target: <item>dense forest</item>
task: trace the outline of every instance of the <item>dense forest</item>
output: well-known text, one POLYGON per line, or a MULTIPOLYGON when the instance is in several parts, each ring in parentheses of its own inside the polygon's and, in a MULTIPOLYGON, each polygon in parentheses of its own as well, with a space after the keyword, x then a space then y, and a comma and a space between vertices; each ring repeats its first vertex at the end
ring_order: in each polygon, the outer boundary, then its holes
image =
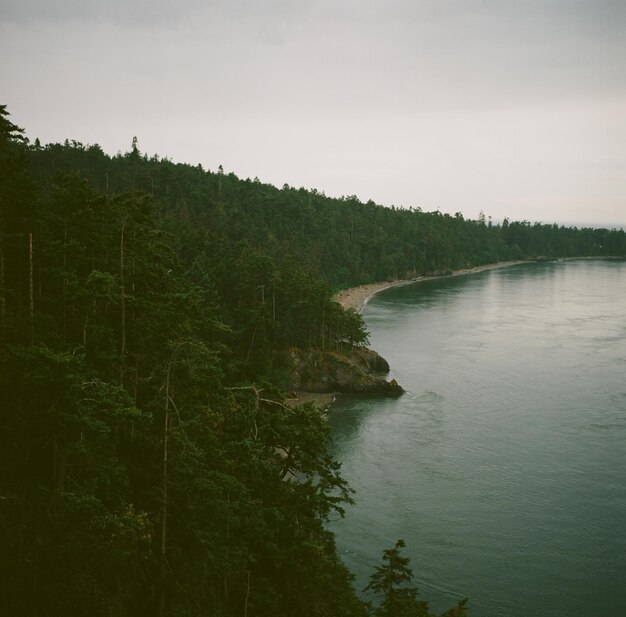
MULTIPOLYGON (((282 188, 141 154, 136 139, 127 153, 109 157, 96 145, 31 143, 0 105, 0 571, 0 615, 339 616, 432 615, 414 587, 402 542, 385 552, 367 590, 375 599, 372 607, 356 593, 326 525, 331 516, 342 516, 354 496, 328 452, 329 431, 323 415, 311 404, 292 407, 285 402, 291 348, 343 349, 368 342, 362 318, 330 300, 335 289, 367 282, 432 273, 513 258, 626 255, 626 238, 623 230, 581 229, 507 221, 499 225, 442 214, 382 207, 353 198, 331 199, 314 190, 282 188)), ((466 615, 463 602, 445 614, 466 615)))

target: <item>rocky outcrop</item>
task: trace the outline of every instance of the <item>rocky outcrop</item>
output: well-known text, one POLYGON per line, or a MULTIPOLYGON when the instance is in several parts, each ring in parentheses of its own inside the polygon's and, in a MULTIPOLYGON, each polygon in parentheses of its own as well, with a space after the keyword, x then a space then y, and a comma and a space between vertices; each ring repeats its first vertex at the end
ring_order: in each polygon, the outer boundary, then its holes
POLYGON ((394 379, 387 381, 381 374, 389 372, 389 364, 375 351, 362 347, 352 347, 345 351, 324 351, 317 349, 300 350, 295 348, 291 350, 293 366, 291 374, 292 388, 309 392, 345 392, 375 394, 398 396, 404 391, 394 379))

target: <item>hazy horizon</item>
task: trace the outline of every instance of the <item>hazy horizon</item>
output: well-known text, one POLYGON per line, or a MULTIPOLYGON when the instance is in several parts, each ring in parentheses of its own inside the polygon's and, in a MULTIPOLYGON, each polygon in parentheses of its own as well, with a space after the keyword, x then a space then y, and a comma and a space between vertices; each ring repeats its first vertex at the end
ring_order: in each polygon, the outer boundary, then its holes
POLYGON ((487 217, 582 226, 626 227, 626 5, 616 0, 551 0, 523 3, 489 0, 451 1, 297 0, 182 2, 138 0, 131 4, 115 0, 103 5, 91 0, 30 1, 0 0, 0 81, 12 120, 43 143, 71 140, 100 145, 107 154, 127 151, 136 135, 142 152, 215 170, 221 164, 227 172, 279 186, 314 188, 330 196, 352 195, 384 205, 461 214, 475 220, 482 210, 487 217))

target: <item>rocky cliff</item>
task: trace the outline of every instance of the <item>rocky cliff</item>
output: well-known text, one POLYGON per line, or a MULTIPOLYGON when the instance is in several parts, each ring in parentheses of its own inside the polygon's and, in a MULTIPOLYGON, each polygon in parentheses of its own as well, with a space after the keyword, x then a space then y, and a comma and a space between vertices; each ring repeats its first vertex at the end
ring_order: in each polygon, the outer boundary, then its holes
POLYGON ((395 380, 388 381, 381 375, 389 372, 389 366, 386 360, 374 351, 363 347, 352 347, 344 351, 325 351, 317 349, 291 349, 293 365, 291 374, 292 388, 309 392, 347 392, 392 395, 399 395, 404 391, 395 380))

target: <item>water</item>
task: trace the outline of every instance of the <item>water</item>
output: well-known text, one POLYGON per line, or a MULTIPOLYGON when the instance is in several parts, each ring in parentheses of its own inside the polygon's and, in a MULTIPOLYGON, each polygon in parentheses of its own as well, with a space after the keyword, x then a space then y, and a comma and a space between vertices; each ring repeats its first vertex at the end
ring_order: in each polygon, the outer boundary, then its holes
POLYGON ((385 548, 390 548, 398 538, 404 538, 421 595, 439 612, 468 595, 472 617, 620 617, 626 614, 626 261, 578 261, 525 265, 391 289, 374 297, 363 314, 371 332, 371 346, 390 361, 393 376, 408 392, 397 400, 341 398, 330 413, 336 459, 342 462, 343 474, 356 491, 356 506, 349 508, 346 519, 332 522, 341 556, 357 577, 357 588, 363 588, 385 548))

